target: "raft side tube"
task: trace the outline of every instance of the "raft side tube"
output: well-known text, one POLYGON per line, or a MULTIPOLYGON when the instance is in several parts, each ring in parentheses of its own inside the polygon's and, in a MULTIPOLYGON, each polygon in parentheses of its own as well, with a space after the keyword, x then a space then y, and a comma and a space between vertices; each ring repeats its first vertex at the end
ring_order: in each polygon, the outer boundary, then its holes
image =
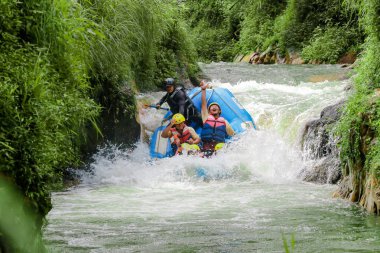
MULTIPOLYGON (((206 96, 207 106, 213 102, 217 102, 221 106, 222 110, 221 116, 225 118, 230 124, 236 133, 240 133, 251 127, 256 128, 253 120, 251 116, 237 100, 234 96, 228 89, 224 88, 214 88, 212 89, 206 89, 206 96)), ((192 98, 194 104, 199 111, 201 111, 201 95, 200 88, 195 88, 189 91, 189 98, 192 98)))
POLYGON ((155 131, 152 136, 150 146, 150 156, 153 158, 160 158, 169 157, 173 155, 173 152, 171 146, 170 139, 161 137, 161 133, 162 133, 166 126, 159 126, 155 131))

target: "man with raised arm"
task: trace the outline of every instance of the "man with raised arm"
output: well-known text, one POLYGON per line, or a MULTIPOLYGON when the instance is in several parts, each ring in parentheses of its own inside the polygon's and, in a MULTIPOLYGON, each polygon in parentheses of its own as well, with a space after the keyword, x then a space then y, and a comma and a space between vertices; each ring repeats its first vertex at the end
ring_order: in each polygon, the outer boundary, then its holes
POLYGON ((215 102, 211 103, 207 108, 206 93, 206 89, 208 85, 204 80, 200 84, 202 91, 201 99, 202 103, 201 110, 203 125, 201 136, 201 138, 203 145, 202 151, 204 152, 205 156, 209 156, 215 152, 215 147, 220 148, 225 142, 226 137, 234 135, 234 131, 230 125, 221 115, 222 111, 219 104, 215 102))

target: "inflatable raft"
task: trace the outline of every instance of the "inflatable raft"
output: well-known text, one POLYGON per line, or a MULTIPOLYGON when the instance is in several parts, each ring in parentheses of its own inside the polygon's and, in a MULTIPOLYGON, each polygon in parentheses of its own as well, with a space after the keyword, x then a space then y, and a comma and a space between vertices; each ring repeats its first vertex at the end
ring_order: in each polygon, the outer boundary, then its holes
MULTIPOLYGON (((256 128, 255 124, 251 116, 236 99, 232 93, 227 88, 214 88, 206 90, 206 96, 207 106, 213 102, 217 102, 221 106, 222 110, 221 116, 225 118, 230 124, 236 134, 242 133, 249 128, 256 128)), ((167 124, 165 124, 157 128, 152 135, 150 145, 150 156, 153 158, 163 158, 173 156, 173 152, 170 143, 170 139, 161 137, 161 133, 165 128, 167 124)), ((191 98, 198 111, 201 112, 201 88, 197 87, 187 92, 189 97, 191 98)), ((200 135, 202 129, 201 126, 193 126, 197 133, 200 135)), ((170 111, 165 115, 164 119, 171 119, 171 113, 170 111)))

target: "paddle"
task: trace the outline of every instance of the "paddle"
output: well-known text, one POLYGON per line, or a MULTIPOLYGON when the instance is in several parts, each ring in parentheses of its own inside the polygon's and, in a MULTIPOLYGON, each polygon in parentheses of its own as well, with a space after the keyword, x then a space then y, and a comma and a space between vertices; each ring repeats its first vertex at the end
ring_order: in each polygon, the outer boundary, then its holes
POLYGON ((147 107, 154 108, 163 110, 167 111, 171 110, 169 108, 165 108, 161 107, 157 108, 157 106, 155 105, 149 105, 145 104, 144 107, 145 108, 149 108, 147 107))

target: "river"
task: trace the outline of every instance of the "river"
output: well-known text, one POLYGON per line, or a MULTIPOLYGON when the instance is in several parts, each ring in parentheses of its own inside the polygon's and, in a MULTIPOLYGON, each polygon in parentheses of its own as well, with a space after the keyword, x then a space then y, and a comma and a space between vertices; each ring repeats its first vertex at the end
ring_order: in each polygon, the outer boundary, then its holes
MULTIPOLYGON (((47 216, 48 223, 44 230, 44 237, 47 247, 53 252, 284 252, 288 250, 292 252, 380 252, 380 218, 366 213, 359 207, 344 200, 332 198, 336 185, 320 185, 302 182, 297 175, 307 164, 299 147, 299 137, 306 121, 318 118, 322 109, 347 97, 345 89, 349 83, 349 71, 337 65, 277 65, 261 66, 238 63, 212 63, 200 65, 204 72, 212 81, 213 86, 228 87, 239 101, 251 114, 260 130, 249 130, 214 158, 178 157, 153 161, 149 157, 148 145, 143 142, 136 143, 135 148, 130 150, 122 150, 117 147, 106 147, 99 151, 91 165, 92 173, 82 174, 82 183, 66 191, 53 193, 53 208, 47 216), (200 166, 208 170, 207 180, 195 176, 195 168, 200 166)), ((163 113, 150 108, 141 115, 141 121, 151 128, 159 124, 163 113)), ((140 94, 139 99, 157 100, 163 93, 140 94)))

